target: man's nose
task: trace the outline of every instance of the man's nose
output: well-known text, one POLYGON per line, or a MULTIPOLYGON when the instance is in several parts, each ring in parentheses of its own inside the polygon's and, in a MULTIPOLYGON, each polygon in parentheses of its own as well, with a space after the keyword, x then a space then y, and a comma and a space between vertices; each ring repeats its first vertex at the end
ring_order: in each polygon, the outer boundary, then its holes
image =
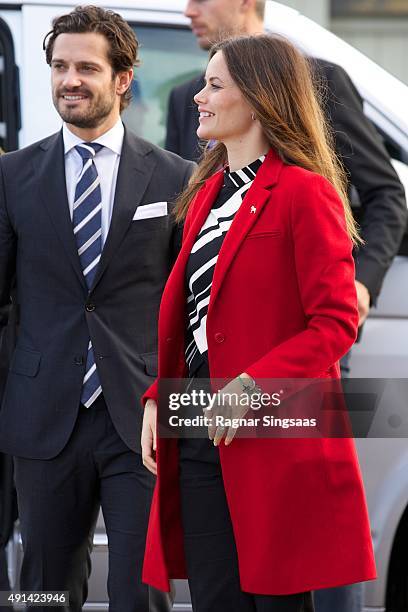
POLYGON ((184 14, 186 17, 191 19, 197 15, 196 4, 195 0, 188 0, 184 10, 184 14))
POLYGON ((68 88, 72 88, 79 87, 82 83, 80 76, 75 68, 69 68, 66 72, 64 76, 63 83, 64 87, 68 88))

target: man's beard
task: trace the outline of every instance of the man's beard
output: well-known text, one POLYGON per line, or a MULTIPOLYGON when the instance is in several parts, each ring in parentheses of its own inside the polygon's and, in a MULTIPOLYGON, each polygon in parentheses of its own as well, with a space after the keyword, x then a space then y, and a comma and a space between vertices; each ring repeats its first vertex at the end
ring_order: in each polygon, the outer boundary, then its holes
POLYGON ((108 93, 96 100, 90 92, 86 91, 62 91, 62 93, 54 94, 53 99, 54 105, 58 113, 63 121, 79 128, 97 128, 111 112, 115 103, 114 87, 112 87, 108 96, 108 93), (87 95, 89 104, 88 108, 81 112, 76 108, 60 110, 61 95, 87 95))
POLYGON ((212 32, 208 38, 204 39, 199 43, 201 48, 204 50, 209 51, 214 45, 219 43, 230 38, 233 38, 245 34, 245 32, 239 29, 235 26, 228 26, 230 27, 223 26, 212 32))

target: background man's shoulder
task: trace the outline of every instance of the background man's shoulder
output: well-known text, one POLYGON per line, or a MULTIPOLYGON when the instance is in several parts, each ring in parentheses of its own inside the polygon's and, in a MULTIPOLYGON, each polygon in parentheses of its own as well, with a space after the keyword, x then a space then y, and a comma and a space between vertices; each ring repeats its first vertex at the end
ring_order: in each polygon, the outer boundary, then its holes
POLYGON ((354 104, 362 108, 362 99, 349 75, 343 67, 333 62, 319 58, 314 57, 310 59, 313 72, 318 81, 320 80, 321 84, 328 89, 328 96, 325 102, 341 104, 352 97, 354 104))
POLYGON ((317 57, 310 57, 311 64, 315 69, 326 76, 330 76, 333 73, 341 72, 347 74, 345 70, 339 65, 331 61, 317 57))

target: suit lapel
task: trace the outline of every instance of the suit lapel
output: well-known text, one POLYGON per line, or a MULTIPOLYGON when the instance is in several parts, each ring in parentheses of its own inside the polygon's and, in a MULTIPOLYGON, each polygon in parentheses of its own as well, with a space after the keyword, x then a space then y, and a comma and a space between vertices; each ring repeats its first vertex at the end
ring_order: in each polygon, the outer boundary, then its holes
POLYGON ((124 139, 118 173, 115 194, 112 217, 107 237, 91 291, 92 291, 100 280, 108 265, 123 239, 131 223, 137 207, 141 202, 156 165, 153 155, 149 155, 152 150, 148 144, 127 131, 125 131, 124 139))
POLYGON ((196 201, 194 204, 194 208, 195 208, 189 231, 184 241, 181 252, 185 253, 186 252, 189 257, 196 238, 208 216, 212 206, 213 205, 222 186, 224 176, 223 171, 219 171, 209 179, 206 182, 203 188, 198 192, 196 201))
POLYGON ((208 311, 209 316, 216 300, 226 274, 244 239, 259 217, 263 208, 271 195, 271 188, 275 185, 278 180, 279 174, 283 164, 277 155, 271 150, 266 157, 255 178, 232 222, 221 247, 215 268, 211 290, 210 301, 208 311))
POLYGON ((76 242, 73 231, 72 222, 70 216, 66 185, 63 139, 61 131, 44 141, 39 145, 42 150, 42 155, 34 157, 34 165, 39 181, 40 196, 46 207, 56 232, 75 272, 81 284, 87 290, 86 284, 81 267, 78 255, 76 242))

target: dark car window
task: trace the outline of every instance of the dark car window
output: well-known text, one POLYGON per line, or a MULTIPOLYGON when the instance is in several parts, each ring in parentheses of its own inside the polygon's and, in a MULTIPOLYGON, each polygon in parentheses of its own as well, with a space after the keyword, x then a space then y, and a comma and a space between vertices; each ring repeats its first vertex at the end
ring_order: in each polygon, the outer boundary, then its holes
POLYGON ((204 70, 207 60, 207 54, 198 47, 195 37, 189 29, 175 26, 145 25, 131 24, 141 45, 140 50, 141 66, 136 69, 133 87, 133 101, 123 116, 125 123, 140 136, 156 144, 163 146, 165 135, 168 96, 173 87, 186 81, 204 70))

